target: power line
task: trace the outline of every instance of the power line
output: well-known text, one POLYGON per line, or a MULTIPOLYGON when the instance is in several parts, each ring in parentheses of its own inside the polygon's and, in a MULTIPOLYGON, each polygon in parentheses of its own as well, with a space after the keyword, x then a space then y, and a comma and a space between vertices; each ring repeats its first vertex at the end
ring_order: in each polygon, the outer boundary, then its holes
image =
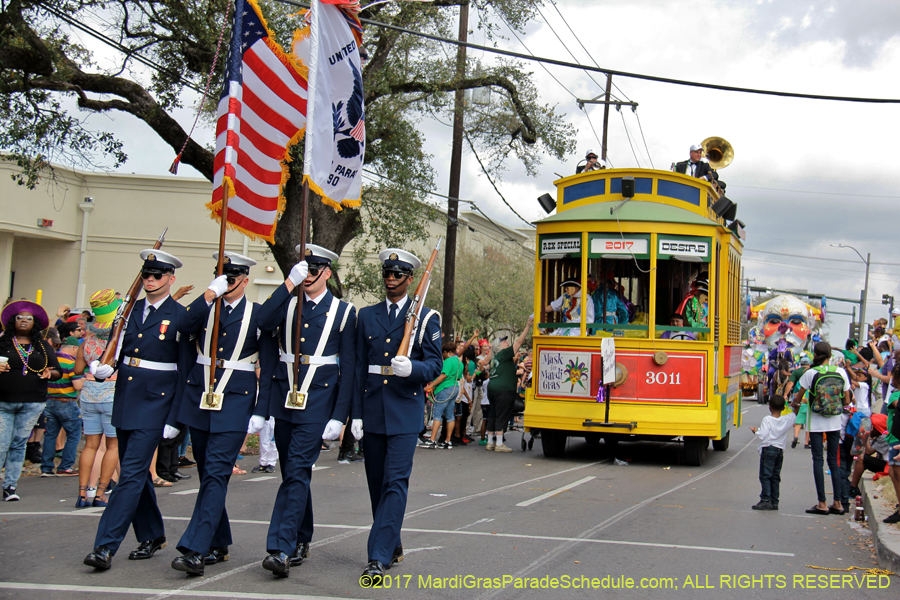
POLYGON ((506 199, 500 191, 488 172, 481 160, 467 132, 463 131, 464 134, 472 152, 486 177, 505 205, 522 221, 530 227, 534 228, 534 225, 519 214, 506 199))
POLYGON ((812 191, 761 187, 732 184, 732 187, 737 187, 749 189, 754 189, 770 191, 775 191, 791 193, 811 194, 820 195, 829 195, 847 197, 880 198, 885 199, 900 199, 900 196, 882 195, 872 195, 851 193, 812 191))
POLYGON ((637 154, 635 150, 634 145, 632 142, 631 137, 624 119, 624 115, 620 109, 618 111, 622 119, 623 124, 628 142, 636 161, 639 169, 641 168, 640 161, 637 157, 637 154))
MULTIPOLYGON (((806 259, 819 260, 831 262, 838 262, 858 264, 862 261, 842 259, 835 259, 819 257, 798 255, 789 253, 783 253, 760 250, 749 248, 745 248, 745 250, 759 253, 797 258, 802 258, 806 259)), ((896 266, 900 267, 900 263, 876 262, 871 262, 872 265, 896 266)))

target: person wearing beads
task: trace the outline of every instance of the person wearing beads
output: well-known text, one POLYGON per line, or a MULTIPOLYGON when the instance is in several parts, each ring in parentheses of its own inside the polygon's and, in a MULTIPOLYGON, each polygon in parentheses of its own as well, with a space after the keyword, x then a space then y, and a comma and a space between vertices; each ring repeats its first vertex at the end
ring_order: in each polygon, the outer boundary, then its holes
POLYGON ((400 534, 406 506, 409 482, 418 434, 422 428, 425 398, 423 386, 437 378, 442 369, 440 314, 423 307, 415 338, 410 340, 409 355, 398 355, 408 312, 412 304, 407 292, 415 270, 423 265, 412 253, 390 247, 379 254, 387 300, 359 310, 357 330, 357 375, 352 416, 361 415, 367 436, 365 466, 373 517, 367 548, 368 562, 359 582, 379 587, 385 571, 404 558, 400 534))
MULTIPOLYGON (((105 380, 97 380, 88 372, 80 396, 84 433, 86 440, 80 459, 79 480, 79 492, 75 508, 106 507, 108 503, 106 495, 114 472, 118 464, 118 443, 115 429, 112 425, 112 413, 116 374, 105 380), (95 496, 92 501, 87 498, 95 461, 103 437, 106 447, 101 460, 95 496)), ((112 289, 104 289, 93 294, 90 299, 91 308, 95 316, 94 322, 89 325, 88 335, 78 350, 75 363, 75 372, 82 375, 90 363, 100 358, 104 352, 117 311, 122 302, 112 289)))
MULTIPOLYGON (((118 365, 111 422, 116 429, 120 461, 120 480, 99 522, 93 551, 85 557, 83 563, 99 570, 109 570, 114 555, 132 525, 140 546, 128 556, 130 560, 150 559, 157 550, 166 546, 162 517, 157 504, 149 465, 177 406, 174 402, 185 379, 178 376, 179 342, 184 332, 193 330, 204 317, 209 302, 222 292, 209 289, 186 309, 170 296, 170 289, 175 280, 175 270, 183 265, 178 258, 160 250, 148 249, 139 253, 143 263, 141 273, 145 298, 135 302, 118 344, 118 365)), ((107 380, 117 371, 112 367, 94 360, 90 363, 90 373, 96 380, 107 380)), ((218 291, 224 284, 224 275, 219 285, 214 284, 218 291)))
MULTIPOLYGON (((313 518, 310 482, 313 466, 319 455, 323 439, 337 439, 350 412, 355 377, 356 309, 348 303, 337 299, 327 288, 337 254, 314 244, 305 244, 304 259, 295 265, 284 282, 263 305, 259 313, 262 332, 274 343, 266 347, 272 354, 261 372, 260 399, 251 421, 250 432, 259 432, 268 416, 275 417, 274 433, 282 475, 267 536, 267 556, 263 559, 262 567, 280 577, 287 577, 291 567, 298 567, 309 555, 309 546, 313 533, 313 518), (294 382, 294 342, 297 329, 297 298, 303 289, 304 304, 300 312, 301 330, 298 381, 294 382), (291 392, 295 382, 299 394, 305 394, 305 405, 292 403, 291 392)), ((361 420, 351 422, 351 428, 361 433, 361 420)), ((303 248, 298 245, 294 250, 299 254, 303 248)))
MULTIPOLYGON (((257 263, 254 259, 232 252, 225 252, 222 286, 215 290, 216 295, 222 293, 217 340, 212 338, 215 314, 212 301, 197 309, 204 317, 184 343, 197 350, 195 362, 188 374, 185 389, 177 401, 177 417, 169 419, 164 436, 174 439, 185 426, 189 428, 200 481, 200 489, 190 521, 176 547, 183 554, 172 561, 171 568, 192 575, 204 575, 205 567, 229 559, 228 548, 232 543, 230 524, 225 506, 227 487, 238 455, 248 429, 248 424, 257 400, 257 362, 260 355, 259 340, 259 322, 260 306, 244 297, 251 267, 257 263), (221 396, 210 403, 207 396, 210 380, 211 350, 213 342, 217 344, 215 384, 214 393, 221 396)), ((219 255, 217 251, 212 258, 218 262, 219 255)), ((220 286, 218 278, 211 286, 220 286)))
POLYGON ((45 310, 38 304, 25 300, 8 303, 0 313, 0 319, 3 325, 3 333, 0 337, 0 467, 5 467, 2 491, 4 501, 18 501, 20 497, 17 492, 17 483, 22 471, 27 440, 45 406, 49 381, 62 378, 62 372, 55 353, 50 344, 42 339, 42 332, 49 327, 49 319, 45 310))

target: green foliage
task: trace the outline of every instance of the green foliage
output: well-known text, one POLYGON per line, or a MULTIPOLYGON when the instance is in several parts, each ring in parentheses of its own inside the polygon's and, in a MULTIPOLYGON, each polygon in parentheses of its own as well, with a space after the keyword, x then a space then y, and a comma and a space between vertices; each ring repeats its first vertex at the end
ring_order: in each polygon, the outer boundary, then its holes
MULTIPOLYGON (((510 330, 518 333, 533 310, 534 282, 534 262, 517 252, 510 252, 503 247, 493 248, 486 247, 483 254, 467 249, 460 249, 457 253, 454 304, 454 330, 468 336, 475 328, 480 329, 481 336, 491 339, 497 330, 510 330)), ((437 310, 441 310, 443 277, 442 269, 436 268, 426 305, 437 310)))

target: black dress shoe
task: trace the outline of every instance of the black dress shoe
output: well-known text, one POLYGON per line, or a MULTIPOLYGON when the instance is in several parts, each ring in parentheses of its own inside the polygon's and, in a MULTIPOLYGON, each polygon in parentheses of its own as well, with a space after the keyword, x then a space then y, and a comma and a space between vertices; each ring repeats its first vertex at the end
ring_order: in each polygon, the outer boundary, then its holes
POLYGON ((264 569, 271 571, 274 575, 282 577, 288 577, 291 564, 291 558, 285 553, 280 551, 272 553, 264 559, 262 565, 264 569))
POLYGON ((179 480, 184 480, 189 479, 193 476, 187 474, 183 474, 177 471, 173 472, 173 476, 176 481, 179 480))
POLYGON ((142 542, 138 548, 129 554, 129 560, 139 560, 151 558, 156 551, 167 546, 166 538, 163 536, 153 540, 142 542))
POLYGON ((290 562, 291 567, 297 567, 301 565, 304 559, 308 558, 310 553, 309 548, 309 543, 303 542, 299 542, 294 553, 291 557, 290 562))
POLYGON ((397 563, 402 561, 404 557, 403 552, 402 544, 399 544, 395 549, 392 555, 390 563, 385 568, 389 569, 397 563))
POLYGON ((385 569, 383 564, 377 560, 370 560, 362 574, 359 581, 361 587, 366 588, 377 587, 382 584, 385 569))
POLYGON ((204 557, 200 553, 190 550, 187 554, 177 557, 172 561, 171 565, 173 569, 193 575, 204 575, 205 563, 204 557))
POLYGON ((229 560, 228 547, 219 547, 217 548, 211 548, 205 559, 205 564, 210 565, 229 560))
POLYGON ((105 546, 98 546, 84 558, 84 564, 98 569, 107 570, 111 568, 111 563, 112 555, 110 550, 105 546))

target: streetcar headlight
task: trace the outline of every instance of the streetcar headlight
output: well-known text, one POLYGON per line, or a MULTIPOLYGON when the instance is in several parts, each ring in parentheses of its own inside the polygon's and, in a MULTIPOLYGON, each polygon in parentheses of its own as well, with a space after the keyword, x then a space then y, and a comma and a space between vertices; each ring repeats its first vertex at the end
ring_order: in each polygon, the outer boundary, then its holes
POLYGON ((628 372, 624 365, 616 361, 615 370, 615 378, 614 387, 618 387, 624 384, 628 377, 628 372))

